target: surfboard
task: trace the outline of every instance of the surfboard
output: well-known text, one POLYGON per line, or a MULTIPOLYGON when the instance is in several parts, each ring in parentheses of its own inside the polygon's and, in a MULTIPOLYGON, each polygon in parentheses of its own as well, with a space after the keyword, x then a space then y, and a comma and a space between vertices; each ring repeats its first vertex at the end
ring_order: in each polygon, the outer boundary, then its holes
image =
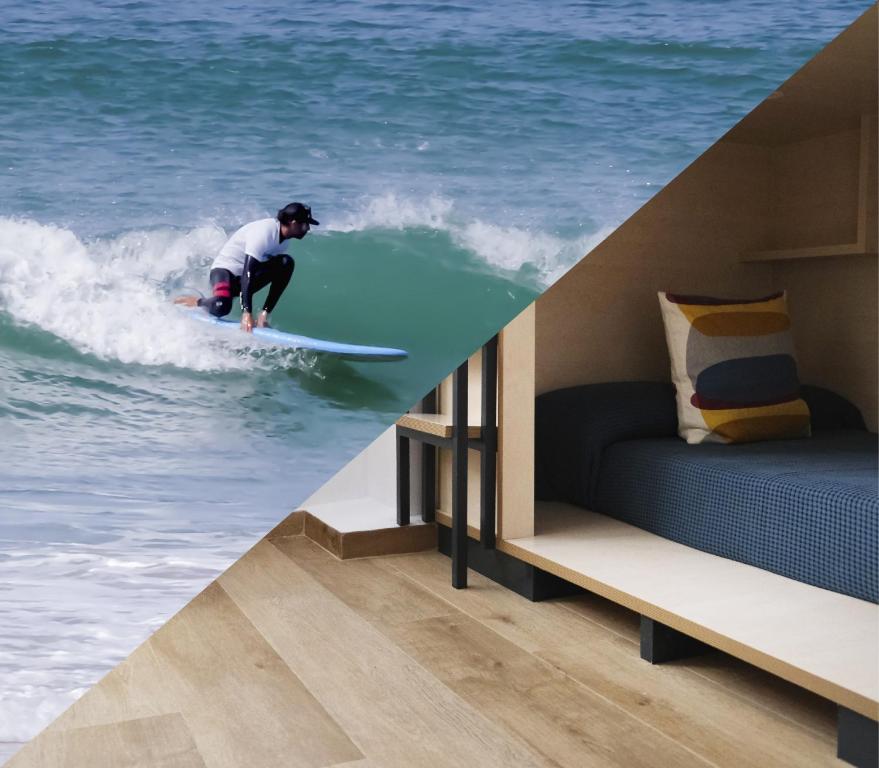
MULTIPOLYGON (((269 345, 291 349, 308 350, 331 355, 347 360, 368 362, 395 361, 407 358, 408 354, 405 350, 385 347, 351 344, 314 338, 286 332, 271 328, 259 328, 254 325, 253 332, 254 337, 269 345)), ((224 330, 241 332, 239 321, 211 316, 201 309, 185 309, 186 315, 197 321, 209 324, 224 330)))

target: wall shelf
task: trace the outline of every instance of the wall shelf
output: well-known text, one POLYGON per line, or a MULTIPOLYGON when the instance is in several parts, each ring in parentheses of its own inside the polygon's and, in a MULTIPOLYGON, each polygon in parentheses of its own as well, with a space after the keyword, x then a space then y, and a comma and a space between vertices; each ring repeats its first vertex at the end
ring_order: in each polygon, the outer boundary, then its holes
POLYGON ((875 141, 875 118, 869 115, 862 115, 860 125, 860 134, 858 166, 857 217, 855 241, 822 245, 754 251, 743 255, 739 260, 746 263, 784 261, 797 259, 872 256, 877 255, 875 240, 868 244, 868 227, 876 221, 870 214, 869 188, 873 145, 875 141))
MULTIPOLYGON (((453 419, 451 414, 423 413, 408 413, 398 419, 396 423, 398 427, 404 428, 416 433, 450 439, 453 437, 453 419)), ((470 423, 468 427, 468 438, 477 439, 481 437, 481 425, 470 423)))
POLYGON ((823 258, 865 256, 877 256, 876 252, 868 252, 862 242, 845 244, 785 249, 761 251, 751 253, 741 258, 741 262, 765 262, 812 258, 823 258))

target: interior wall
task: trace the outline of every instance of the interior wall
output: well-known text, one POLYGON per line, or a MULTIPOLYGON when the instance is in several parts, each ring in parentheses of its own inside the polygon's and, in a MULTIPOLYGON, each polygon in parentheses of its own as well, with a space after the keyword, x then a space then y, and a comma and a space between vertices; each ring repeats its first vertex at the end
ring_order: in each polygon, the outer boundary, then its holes
POLYGON ((861 158, 861 130, 847 130, 786 145, 768 146, 720 142, 536 301, 536 393, 582 383, 634 379, 668 380, 669 364, 661 316, 656 297, 657 290, 731 297, 754 297, 780 289, 787 289, 801 381, 831 388, 858 404, 870 429, 877 430, 879 322, 876 252, 844 256, 741 263, 742 257, 757 251, 855 243, 858 238, 858 210, 866 207, 866 251, 875 250, 877 150, 876 120, 867 123, 863 146, 870 147, 866 162, 861 158), (866 196, 859 201, 859 172, 867 170, 866 196))
POLYGON ((802 248, 834 244, 853 243, 857 240, 858 196, 861 133, 858 128, 772 148, 770 158, 772 192, 770 203, 770 240, 766 247, 770 249, 802 248))
POLYGON ((876 248, 877 212, 877 123, 875 116, 862 122, 861 130, 847 131, 775 148, 772 157, 774 247, 785 248, 856 242, 861 237, 861 254, 822 258, 796 259, 772 263, 775 288, 787 290, 801 382, 827 387, 849 398, 860 408, 870 429, 877 430, 877 393, 879 389, 877 354, 879 347, 879 304, 876 248), (858 233, 858 212, 863 210, 865 232, 858 233), (865 173, 861 193, 859 200, 860 174, 865 173))
POLYGON ((768 148, 722 141, 709 150, 536 301, 536 392, 540 393, 576 384, 616 380, 669 380, 670 367, 657 295, 659 290, 733 297, 757 297, 773 291, 771 266, 740 262, 743 253, 765 248, 770 236, 765 212, 770 203, 768 148))
POLYGON ((367 497, 394 507, 396 503, 396 481, 395 426, 386 430, 297 508, 307 510, 312 506, 367 497))
POLYGON ((879 250, 879 114, 873 114, 868 123, 868 134, 865 141, 869 154, 866 169, 866 193, 864 201, 866 221, 865 232, 865 252, 876 255, 879 250))
POLYGON ((774 265, 776 286, 787 290, 799 372, 800 382, 824 386, 843 395, 859 406, 870 430, 877 431, 877 393, 879 389, 877 374, 877 361, 879 313, 877 309, 877 284, 879 273, 876 255, 827 259, 808 259, 774 265))

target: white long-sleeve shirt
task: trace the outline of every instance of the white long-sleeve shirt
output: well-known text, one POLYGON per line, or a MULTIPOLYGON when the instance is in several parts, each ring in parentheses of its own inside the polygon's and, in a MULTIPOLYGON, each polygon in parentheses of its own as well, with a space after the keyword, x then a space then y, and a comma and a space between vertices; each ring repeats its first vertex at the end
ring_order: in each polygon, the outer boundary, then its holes
POLYGON ((265 261, 274 256, 286 252, 287 241, 280 243, 280 222, 272 217, 254 221, 244 225, 232 235, 221 249, 210 268, 221 268, 229 270, 233 275, 241 277, 247 254, 259 261, 265 261))

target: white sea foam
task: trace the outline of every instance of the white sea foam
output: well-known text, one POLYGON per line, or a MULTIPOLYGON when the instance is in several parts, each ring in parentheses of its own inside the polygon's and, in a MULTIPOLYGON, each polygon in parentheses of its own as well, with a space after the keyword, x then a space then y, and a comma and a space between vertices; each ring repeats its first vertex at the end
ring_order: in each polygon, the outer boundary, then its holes
POLYGON ((394 229, 401 230, 406 228, 423 227, 434 229, 449 229, 448 223, 454 206, 453 200, 435 195, 423 200, 409 200, 390 193, 368 198, 361 201, 354 211, 344 216, 338 221, 327 223, 327 231, 351 232, 372 229, 394 229))
POLYGON ((605 228, 594 234, 568 239, 540 232, 536 233, 513 227, 503 227, 476 220, 452 232, 453 239, 460 245, 476 253, 488 264, 499 269, 517 271, 528 267, 536 273, 538 281, 543 287, 549 286, 608 235, 612 231, 612 227, 605 228))
POLYGON ((526 268, 533 274, 539 287, 547 287, 613 231, 613 227, 604 227, 596 232, 568 239, 546 233, 513 226, 503 226, 474 218, 468 219, 456 211, 454 201, 437 194, 419 201, 400 198, 392 192, 363 201, 355 211, 336 222, 329 222, 327 229, 331 231, 348 232, 375 229, 402 229, 420 227, 447 232, 455 244, 472 253, 488 267, 505 272, 518 272, 526 268))
MULTIPOLYGON (((245 354, 229 354, 229 340, 218 338, 209 326, 195 328, 168 301, 168 288, 190 282, 203 283, 205 270, 226 236, 221 227, 206 225, 186 231, 167 229, 128 232, 117 237, 84 242, 69 230, 24 219, 0 218, 0 308, 20 323, 31 323, 64 339, 80 351, 102 358, 149 365, 171 365, 198 370, 241 368, 254 364, 245 354)), ((235 351, 244 352, 246 343, 235 351)))
POLYGON ((25 742, 50 723, 110 669, 163 624, 183 604, 227 567, 234 555, 252 544, 253 535, 201 532, 192 529, 186 533, 187 548, 168 554, 162 534, 149 530, 133 532, 110 547, 68 543, 49 546, 17 543, 14 551, 11 542, 0 540, 0 551, 8 550, 15 558, 0 559, 0 583, 16 585, 0 606, 0 626, 5 627, 0 643, 0 678, 3 684, 0 699, 0 742, 25 742), (56 600, 62 579, 66 586, 63 601, 56 600))

